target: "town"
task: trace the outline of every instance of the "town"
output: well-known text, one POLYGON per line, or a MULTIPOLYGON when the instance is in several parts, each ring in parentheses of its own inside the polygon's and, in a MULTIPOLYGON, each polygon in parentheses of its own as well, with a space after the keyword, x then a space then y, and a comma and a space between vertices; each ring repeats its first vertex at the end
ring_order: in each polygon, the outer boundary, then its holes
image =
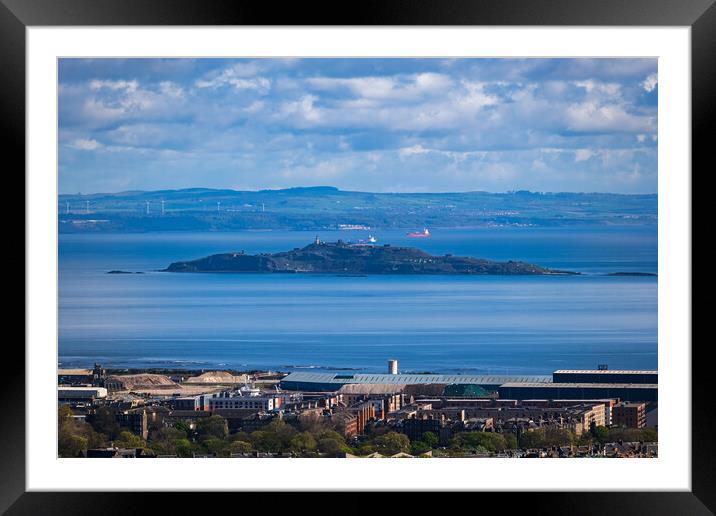
POLYGON ((253 458, 323 457, 366 458, 457 457, 549 458, 578 457, 657 457, 658 371, 611 370, 603 363, 594 370, 557 370, 550 376, 493 376, 399 373, 397 360, 390 359, 386 373, 321 372, 159 371, 106 370, 98 363, 91 369, 58 369, 58 456, 63 457, 110 457, 115 458, 218 457, 253 458))

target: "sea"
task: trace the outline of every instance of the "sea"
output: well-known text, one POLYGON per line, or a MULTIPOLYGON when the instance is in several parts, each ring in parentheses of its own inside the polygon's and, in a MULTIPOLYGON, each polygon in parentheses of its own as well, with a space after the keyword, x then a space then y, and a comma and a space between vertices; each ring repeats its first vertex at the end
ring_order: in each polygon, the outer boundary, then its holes
POLYGON ((657 276, 608 276, 614 272, 658 272, 657 225, 639 226, 502 227, 471 229, 432 229, 430 238, 408 237, 405 230, 291 231, 269 231, 119 234, 59 234, 59 278, 58 361, 61 367, 88 367, 96 362, 110 368, 143 368, 385 372, 387 359, 398 359, 400 372, 425 372, 467 374, 544 375, 558 369, 592 369, 603 363, 611 369, 657 369, 657 276), (252 253, 285 251, 311 243, 317 237, 325 241, 366 239, 370 233, 380 244, 417 247, 436 255, 450 254, 524 262, 583 273, 578 276, 448 276, 293 274, 161 273, 171 262, 200 258, 210 254, 237 251, 252 253), (106 274, 112 269, 142 274, 106 274))

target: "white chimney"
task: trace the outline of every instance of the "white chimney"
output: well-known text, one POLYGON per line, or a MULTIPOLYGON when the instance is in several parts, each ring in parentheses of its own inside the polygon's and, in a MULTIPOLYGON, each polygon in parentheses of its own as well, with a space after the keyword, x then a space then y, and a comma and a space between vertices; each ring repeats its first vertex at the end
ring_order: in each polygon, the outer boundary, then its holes
POLYGON ((397 359, 389 359, 388 362, 388 373, 393 375, 397 375, 398 373, 398 363, 397 359))

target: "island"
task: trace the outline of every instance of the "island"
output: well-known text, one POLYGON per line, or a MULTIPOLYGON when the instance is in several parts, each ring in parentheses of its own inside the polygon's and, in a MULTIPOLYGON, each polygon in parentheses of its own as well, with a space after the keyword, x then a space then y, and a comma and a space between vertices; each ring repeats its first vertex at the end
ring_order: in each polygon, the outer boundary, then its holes
POLYGON ((350 244, 341 240, 334 242, 322 242, 317 238, 312 244, 286 252, 252 255, 241 252, 217 254, 195 260, 175 262, 169 265, 163 272, 216 272, 245 273, 315 273, 346 274, 414 274, 437 275, 575 275, 580 273, 550 269, 519 261, 498 262, 485 259, 449 255, 435 256, 419 249, 406 247, 394 247, 388 244, 382 245, 350 244))

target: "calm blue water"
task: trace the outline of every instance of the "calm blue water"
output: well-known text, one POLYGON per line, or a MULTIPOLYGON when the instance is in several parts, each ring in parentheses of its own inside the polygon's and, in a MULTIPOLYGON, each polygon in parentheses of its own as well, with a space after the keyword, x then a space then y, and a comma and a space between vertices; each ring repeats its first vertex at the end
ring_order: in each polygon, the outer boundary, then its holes
MULTIPOLYGON (((428 371, 454 373, 548 374, 558 368, 594 368, 600 362, 612 368, 657 369, 657 279, 653 277, 606 277, 604 273, 620 271, 657 272, 657 227, 564 228, 498 228, 462 230, 436 230, 429 239, 410 239, 401 231, 373 232, 381 243, 416 246, 436 254, 470 255, 499 260, 522 260, 546 266, 585 272, 579 277, 496 277, 395 276, 341 277, 329 275, 180 274, 154 272, 174 261, 197 258, 213 253, 243 250, 251 253, 280 251, 310 243, 315 233, 295 232, 184 233, 59 235, 59 360, 63 367, 86 366, 97 361, 108 367, 163 367, 261 369, 315 368, 384 371, 386 358, 398 358, 401 371, 428 371), (140 275, 107 275, 113 269, 145 272, 140 275)), ((366 238, 366 232, 320 232, 323 240, 366 238)))

